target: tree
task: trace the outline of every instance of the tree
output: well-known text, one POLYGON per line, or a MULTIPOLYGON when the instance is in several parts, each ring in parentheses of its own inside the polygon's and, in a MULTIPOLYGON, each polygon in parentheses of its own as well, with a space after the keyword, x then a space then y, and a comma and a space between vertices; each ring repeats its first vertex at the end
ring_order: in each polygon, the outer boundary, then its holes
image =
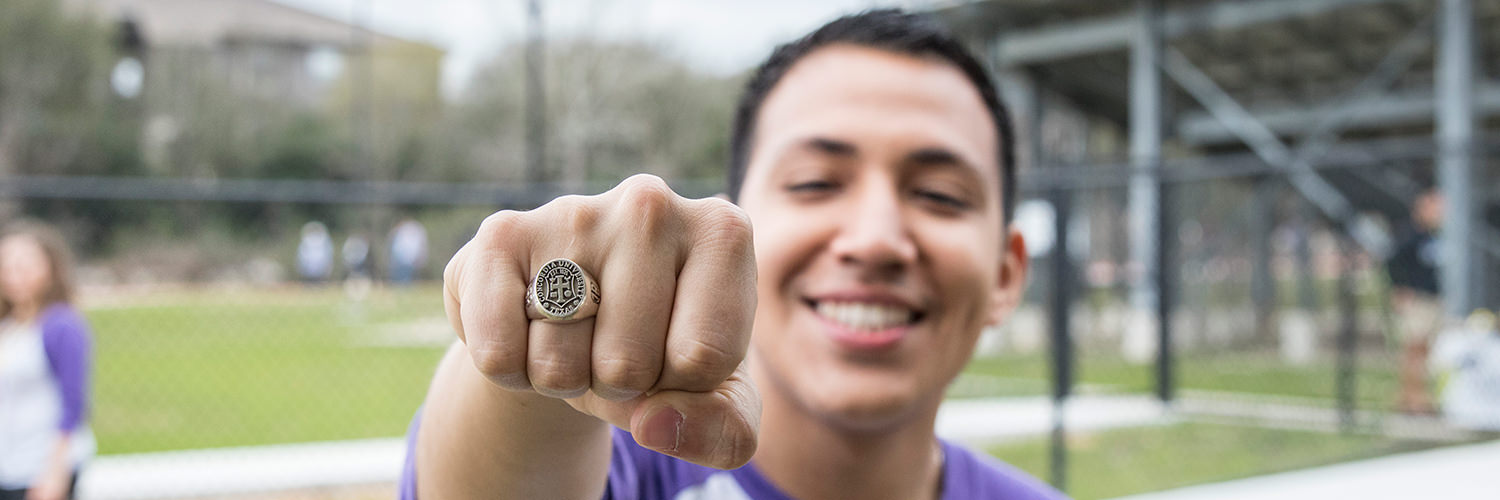
MULTIPOLYGON (((727 155, 728 132, 739 80, 703 75, 644 43, 615 43, 589 39, 574 39, 548 43, 545 84, 549 169, 548 178, 577 190, 588 184, 608 184, 636 172, 649 172, 673 179, 721 178, 727 155)), ((504 182, 524 182, 523 160, 524 114, 524 68, 521 45, 506 49, 478 73, 441 128, 443 137, 440 163, 448 165, 447 179, 465 178, 504 182)))
MULTIPOLYGON (((8 0, 0 3, 0 177, 24 173, 60 173, 70 166, 77 166, 79 158, 85 154, 90 137, 110 142, 112 134, 128 132, 97 126, 107 108, 108 90, 105 75, 110 49, 105 30, 87 20, 73 18, 62 12, 59 2, 48 0, 8 0)), ((13 207, 0 208, 0 217, 14 212, 13 207)))

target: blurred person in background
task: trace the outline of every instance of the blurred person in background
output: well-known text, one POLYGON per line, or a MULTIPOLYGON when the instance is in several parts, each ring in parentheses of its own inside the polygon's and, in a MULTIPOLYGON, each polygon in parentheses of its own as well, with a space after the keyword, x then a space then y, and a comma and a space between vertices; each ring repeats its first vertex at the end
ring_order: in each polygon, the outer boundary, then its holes
POLYGON ((1447 329, 1439 335, 1434 343, 1429 366, 1440 382, 1443 417, 1448 423, 1460 428, 1500 433, 1500 333, 1494 313, 1481 309, 1471 314, 1460 328, 1447 329))
POLYGON ((1411 223, 1399 232, 1397 248, 1386 263, 1392 287, 1391 304, 1399 331, 1403 351, 1400 369, 1400 383, 1397 409, 1405 413, 1428 414, 1435 412, 1429 384, 1427 366, 1431 340, 1444 325, 1444 311, 1438 284, 1437 267, 1440 250, 1437 236, 1442 224, 1442 195, 1430 188, 1417 197, 1411 209, 1411 223))
POLYGON ((390 236, 390 279, 393 284, 407 284, 418 278, 418 274, 426 262, 428 249, 427 233, 424 226, 416 220, 410 217, 404 217, 392 230, 390 236))
POLYGON ((324 281, 330 277, 333 265, 334 253, 332 240, 325 225, 317 221, 310 221, 303 225, 297 253, 297 267, 299 275, 304 283, 316 283, 324 281))
MULTIPOLYGON (((729 198, 683 199, 658 178, 639 174, 602 195, 561 197, 533 211, 494 213, 448 264, 444 279, 446 312, 459 338, 442 362, 411 432, 401 497, 443 500, 487 498, 736 500, 789 499, 1057 499, 1063 495, 1019 470, 935 436, 935 420, 946 389, 969 359, 982 328, 1003 322, 1020 300, 1028 264, 1024 241, 1009 220, 1014 198, 1014 141, 1006 111, 981 64, 934 19, 883 9, 839 19, 777 50, 753 75, 740 102, 731 140, 729 198), (572 258, 602 289, 596 315, 569 322, 538 321, 526 308, 528 283, 554 258, 572 258)), ((567 276, 548 274, 549 291, 585 280, 571 266, 567 276)))
POLYGON ((362 234, 356 233, 347 237, 341 248, 341 254, 345 272, 343 286, 346 298, 355 302, 361 302, 367 297, 373 285, 370 267, 370 253, 369 240, 362 234))
POLYGON ((0 236, 0 500, 56 500, 73 498, 79 470, 95 451, 95 442, 87 418, 92 367, 91 334, 83 317, 74 309, 70 256, 63 241, 53 230, 33 223, 7 228, 0 236))
POLYGON ((369 241, 361 234, 356 233, 347 237, 341 248, 341 255, 345 271, 346 280, 355 279, 366 279, 370 276, 369 261, 369 241))

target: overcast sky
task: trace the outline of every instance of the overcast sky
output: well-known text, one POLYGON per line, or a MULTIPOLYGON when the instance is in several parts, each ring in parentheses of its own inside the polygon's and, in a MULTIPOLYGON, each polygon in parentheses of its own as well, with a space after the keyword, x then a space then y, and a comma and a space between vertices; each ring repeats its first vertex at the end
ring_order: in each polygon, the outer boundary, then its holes
MULTIPOLYGON (((722 75, 735 73, 756 64, 775 46, 837 16, 876 6, 910 6, 932 3, 921 0, 543 0, 544 23, 547 37, 569 37, 591 32, 600 38, 641 40, 660 45, 668 53, 705 72, 722 75)), ((444 71, 444 89, 450 95, 459 90, 476 68, 505 45, 525 38, 525 0, 273 0, 350 22, 358 15, 367 18, 372 27, 386 33, 433 43, 447 50, 444 71)))

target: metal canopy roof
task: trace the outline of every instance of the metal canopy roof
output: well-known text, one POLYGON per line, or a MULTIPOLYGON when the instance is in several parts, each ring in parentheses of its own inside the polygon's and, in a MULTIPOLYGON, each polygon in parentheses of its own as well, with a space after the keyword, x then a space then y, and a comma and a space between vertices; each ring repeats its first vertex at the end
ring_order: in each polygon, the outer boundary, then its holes
MULTIPOLYGON (((1296 138, 1311 131, 1323 117, 1347 104, 1348 114, 1339 122, 1339 136, 1347 139, 1420 138, 1431 139, 1436 108, 1434 82, 1436 0, 1162 0, 1162 29, 1167 49, 1180 54, 1237 104, 1281 138, 1296 138), (1365 92, 1355 90, 1385 63, 1391 76, 1365 92), (1403 44, 1406 57, 1392 55, 1403 44)), ((1020 69, 1049 90, 1070 99, 1082 111, 1125 127, 1129 121, 1129 45, 1139 23, 1134 2, 1083 0, 984 0, 954 3, 934 10, 957 35, 987 47, 997 69, 1020 69)), ((1371 160, 1372 165, 1404 166, 1400 175, 1389 171, 1322 174, 1364 209, 1376 209, 1398 218, 1427 176, 1412 176, 1412 165, 1431 165, 1430 154, 1371 160)), ((1500 6, 1500 0, 1473 0, 1475 51, 1474 105, 1481 130, 1500 126, 1500 6)), ((1243 141, 1170 77, 1163 84, 1167 139, 1210 153, 1246 150, 1243 141)), ((1481 135, 1487 151, 1493 151, 1495 137, 1481 135)), ((1487 193, 1490 203, 1500 203, 1499 191, 1487 193)))
MULTIPOLYGON (((1421 49, 1394 81, 1381 92, 1374 92, 1358 105, 1345 130, 1371 134, 1429 132, 1433 114, 1433 1, 1419 0, 1271 0, 1231 2, 1199 0, 1165 0, 1162 24, 1167 47, 1177 50, 1235 100, 1278 134, 1297 134, 1375 70, 1403 39, 1421 49)), ((1137 24, 1132 2, 1080 0, 990 0, 965 3, 936 10, 961 37, 990 44, 991 54, 998 67, 1023 68, 1050 89, 1073 100, 1080 108, 1122 124, 1126 122, 1128 103, 1128 44, 1137 24)), ((1474 0, 1476 44, 1481 63, 1477 66, 1476 103, 1483 117, 1500 113, 1500 64, 1484 64, 1500 52, 1500 0, 1474 0)), ((1179 112, 1169 114, 1169 135, 1186 144, 1215 145, 1239 140, 1168 79, 1165 101, 1179 112)))
MULTIPOLYGON (((1288 182, 1331 221, 1352 235, 1354 213, 1376 209, 1395 219, 1402 219, 1419 186, 1434 176, 1446 195, 1446 250, 1452 257, 1443 264, 1445 305, 1450 316, 1486 302, 1484 250, 1500 271, 1500 189, 1494 189, 1500 149, 1485 129, 1500 123, 1500 0, 1155 0, 1151 1, 991 0, 949 3, 935 10, 959 36, 987 49, 995 69, 1067 99, 1075 111, 1113 122, 1130 135, 1129 223, 1140 236, 1132 240, 1131 257, 1148 266, 1159 261, 1157 209, 1164 142, 1182 146, 1172 149, 1210 160, 1248 150, 1288 182), (1317 171, 1317 163, 1338 141, 1411 141, 1404 159, 1374 155, 1358 169, 1317 171)), ((1142 310, 1154 310, 1154 284, 1141 282, 1132 289, 1132 303, 1142 310)), ((1162 277, 1149 269, 1142 275, 1162 277)))

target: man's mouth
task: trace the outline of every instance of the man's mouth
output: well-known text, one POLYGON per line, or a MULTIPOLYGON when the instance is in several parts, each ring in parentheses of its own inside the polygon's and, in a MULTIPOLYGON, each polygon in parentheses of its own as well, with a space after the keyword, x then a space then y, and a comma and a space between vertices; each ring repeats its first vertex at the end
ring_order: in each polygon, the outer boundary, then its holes
POLYGON ((807 300, 808 304, 818 316, 830 322, 847 329, 852 332, 865 333, 877 332, 911 325, 921 320, 924 313, 904 306, 894 304, 836 300, 807 300))

